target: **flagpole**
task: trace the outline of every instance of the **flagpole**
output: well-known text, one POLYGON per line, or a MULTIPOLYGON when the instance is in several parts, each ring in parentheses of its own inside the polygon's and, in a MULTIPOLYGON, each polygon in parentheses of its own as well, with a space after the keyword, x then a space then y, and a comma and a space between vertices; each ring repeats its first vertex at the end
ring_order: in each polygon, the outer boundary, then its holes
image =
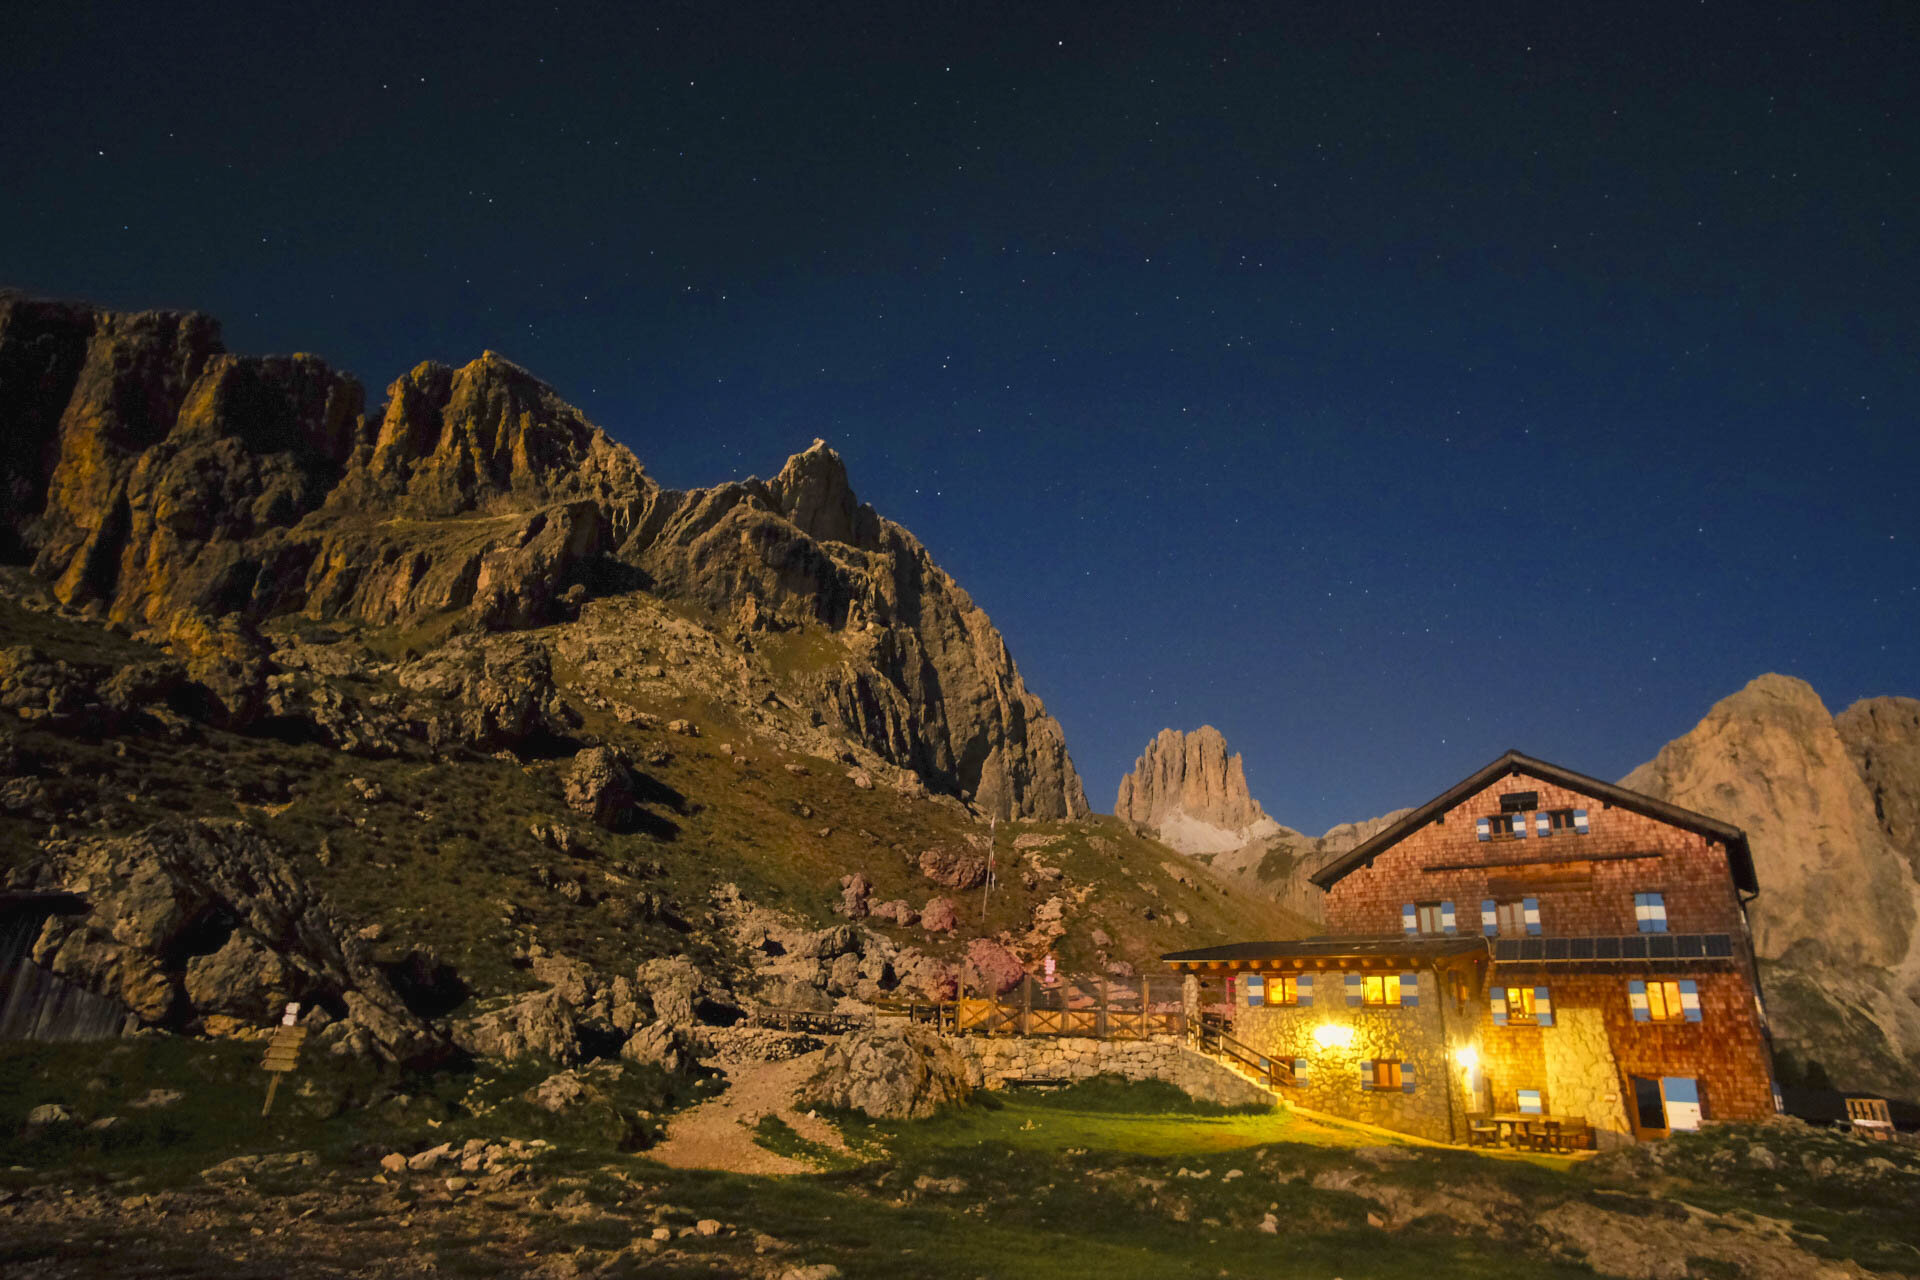
POLYGON ((997 854, 997 817, 990 818, 990 843, 988 865, 983 891, 982 922, 986 922, 990 901, 990 892, 994 878, 994 871, 997 854))

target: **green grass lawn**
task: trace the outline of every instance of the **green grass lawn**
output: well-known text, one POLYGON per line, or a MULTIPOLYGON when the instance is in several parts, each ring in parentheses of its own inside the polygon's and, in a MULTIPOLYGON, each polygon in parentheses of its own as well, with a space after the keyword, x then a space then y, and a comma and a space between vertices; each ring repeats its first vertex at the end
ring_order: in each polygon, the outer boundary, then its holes
POLYGON ((848 1277, 924 1277, 931 1280, 1041 1276, 1103 1280, 1225 1276, 1478 1277, 1592 1274, 1584 1268, 1519 1257, 1470 1238, 1417 1230, 1386 1233, 1368 1224, 1369 1202, 1354 1193, 1312 1186, 1312 1172, 1352 1165, 1354 1147, 1379 1145, 1372 1135, 1320 1124, 1279 1111, 1232 1110, 1193 1103, 1167 1085, 1093 1081, 1053 1095, 991 1095, 923 1122, 877 1122, 849 1114, 835 1117, 852 1146, 872 1158, 859 1168, 770 1180, 661 1170, 661 1193, 676 1203, 786 1240, 807 1260, 832 1262, 848 1277), (1258 1230, 1269 1211, 1281 1226, 1275 1235, 1258 1230))

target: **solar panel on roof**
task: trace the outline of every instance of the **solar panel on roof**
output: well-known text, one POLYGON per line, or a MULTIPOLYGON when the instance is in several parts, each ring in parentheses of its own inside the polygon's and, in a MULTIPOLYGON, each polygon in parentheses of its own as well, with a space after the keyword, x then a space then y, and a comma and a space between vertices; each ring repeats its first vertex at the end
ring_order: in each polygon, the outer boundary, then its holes
POLYGON ((1646 936, 1628 936, 1620 938, 1620 957, 1624 959, 1642 959, 1648 956, 1646 936))
POLYGON ((1711 957, 1720 958, 1730 958, 1734 954, 1731 935, 1721 934, 1706 936, 1706 954, 1711 957))
POLYGON ((1676 954, 1681 957, 1695 958, 1705 955, 1705 938, 1700 935, 1683 935, 1676 938, 1676 954))
POLYGON ((1545 940, 1544 957, 1549 960, 1563 960, 1568 958, 1570 951, 1570 940, 1565 938, 1554 938, 1545 940))
POLYGON ((1595 938, 1575 938, 1569 940, 1569 958, 1576 960, 1589 960, 1595 958, 1595 938))

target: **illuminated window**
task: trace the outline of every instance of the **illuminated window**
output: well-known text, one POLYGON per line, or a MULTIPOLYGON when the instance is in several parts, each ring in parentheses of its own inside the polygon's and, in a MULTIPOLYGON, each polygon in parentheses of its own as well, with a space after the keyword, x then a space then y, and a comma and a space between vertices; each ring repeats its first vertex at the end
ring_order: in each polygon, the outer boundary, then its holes
POLYGON ((1370 975, 1364 977, 1363 1004, 1370 1006, 1397 1006, 1402 1004, 1400 974, 1370 975))
POLYGON ((1537 1023, 1537 1018, 1534 987, 1529 986, 1506 988, 1507 1010, 1507 1020, 1510 1025, 1531 1025, 1537 1023))
POLYGON ((1404 1086, 1402 1061, 1396 1060, 1375 1059, 1373 1063, 1373 1078, 1374 1088, 1378 1090, 1402 1090, 1404 1086))
POLYGON ((1269 975, 1266 981, 1266 1004, 1271 1005, 1294 1005, 1298 1003, 1298 974, 1269 975))
POLYGON ((1681 996, 1680 982, 1671 980, 1650 980, 1645 983, 1650 1021, 1659 1022, 1683 1021, 1685 1017, 1681 996))

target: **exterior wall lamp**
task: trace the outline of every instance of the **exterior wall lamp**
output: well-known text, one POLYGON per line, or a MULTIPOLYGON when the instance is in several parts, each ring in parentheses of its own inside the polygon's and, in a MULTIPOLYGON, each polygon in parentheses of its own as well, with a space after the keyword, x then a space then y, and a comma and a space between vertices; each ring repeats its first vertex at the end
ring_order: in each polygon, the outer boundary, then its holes
POLYGON ((1479 1063, 1477 1051, 1473 1046, 1469 1045, 1457 1048, 1454 1055, 1458 1064, 1470 1073, 1476 1069, 1479 1063))
POLYGON ((1353 1026, 1323 1023, 1315 1027, 1313 1037, 1317 1045, 1323 1048, 1340 1047, 1344 1048, 1351 1045, 1354 1035, 1353 1026))

